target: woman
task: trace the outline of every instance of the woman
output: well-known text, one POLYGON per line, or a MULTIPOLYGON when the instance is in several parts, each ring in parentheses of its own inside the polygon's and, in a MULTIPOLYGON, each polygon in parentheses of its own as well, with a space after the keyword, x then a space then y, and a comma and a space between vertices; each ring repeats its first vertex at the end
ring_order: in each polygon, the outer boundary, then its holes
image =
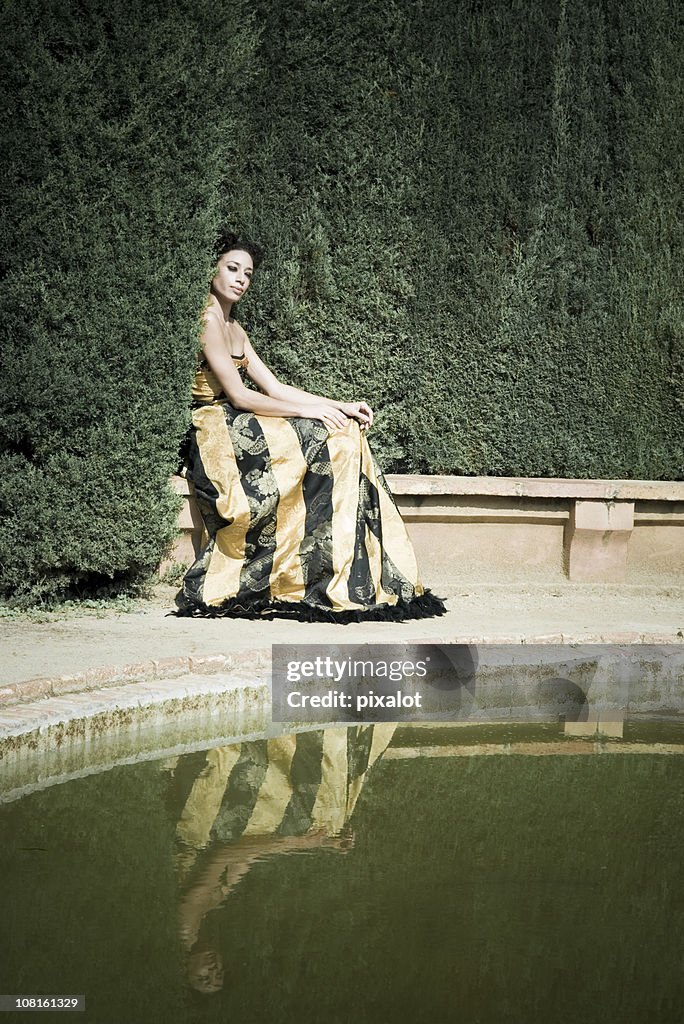
POLYGON ((282 614, 302 619, 346 622, 373 619, 405 619, 444 614, 444 604, 420 585, 413 549, 386 482, 369 449, 365 434, 373 422, 373 411, 366 402, 338 402, 281 383, 258 356, 244 330, 233 317, 233 307, 248 289, 262 256, 257 246, 224 232, 217 246, 217 264, 205 313, 201 356, 193 388, 194 405, 188 447, 188 479, 192 482, 209 539, 208 544, 186 576, 178 601, 179 613, 252 617, 282 614), (245 374, 258 390, 245 386, 245 374))
POLYGON ((220 937, 215 914, 256 862, 287 854, 328 850, 343 854, 353 847, 355 837, 350 822, 360 796, 393 737, 397 724, 386 723, 338 728, 329 728, 218 747, 199 754, 184 755, 163 767, 170 772, 169 799, 180 815, 176 829, 176 869, 182 891, 179 907, 180 938, 186 957, 186 975, 192 987, 205 994, 221 990, 224 981, 220 937))

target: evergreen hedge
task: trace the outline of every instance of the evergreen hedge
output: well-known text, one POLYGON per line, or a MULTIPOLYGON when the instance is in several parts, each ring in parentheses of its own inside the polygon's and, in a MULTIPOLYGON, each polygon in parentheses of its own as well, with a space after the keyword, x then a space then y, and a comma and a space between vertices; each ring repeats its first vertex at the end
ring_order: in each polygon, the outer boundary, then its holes
POLYGON ((209 253, 218 220, 226 153, 239 143, 235 113, 241 102, 227 81, 226 62, 244 85, 250 81, 257 38, 243 0, 219 8, 204 0, 172 0, 161 6, 152 1, 33 0, 4 7, 5 37, 11 41, 3 85, 7 98, 3 184, 14 212, 1 237, 2 300, 5 329, 0 400, 4 438, 0 467, 2 589, 23 600, 142 579, 154 568, 175 532, 178 505, 167 484, 188 419, 189 386, 211 262, 209 253))
POLYGON ((166 483, 183 432, 212 234, 226 220, 265 245, 269 257, 239 312, 257 348, 285 379, 313 391, 369 399, 379 413, 373 443, 386 469, 412 472, 680 479, 684 452, 684 337, 681 218, 683 141, 676 128, 682 105, 683 14, 674 0, 606 0, 593 6, 534 0, 518 3, 330 0, 244 1, 219 12, 204 1, 172 0, 159 12, 154 4, 31 2, 4 15, 13 50, 6 74, 11 135, 4 176, 16 216, 2 234, 3 306, 8 327, 0 399, 7 437, 0 470, 2 588, 28 597, 115 579, 127 583, 151 570, 174 531, 175 504, 166 483))
POLYGON ((671 0, 584 5, 540 0, 516 4, 425 1, 368 5, 352 0, 295 0, 282 10, 267 2, 257 8, 268 75, 258 79, 250 130, 251 161, 239 170, 245 224, 271 248, 270 264, 250 299, 249 327, 273 364, 301 385, 370 399, 381 411, 372 437, 385 466, 403 472, 585 477, 680 478, 684 459, 684 331, 681 215, 683 136, 675 130, 684 99, 680 64, 684 43, 681 9, 671 0))

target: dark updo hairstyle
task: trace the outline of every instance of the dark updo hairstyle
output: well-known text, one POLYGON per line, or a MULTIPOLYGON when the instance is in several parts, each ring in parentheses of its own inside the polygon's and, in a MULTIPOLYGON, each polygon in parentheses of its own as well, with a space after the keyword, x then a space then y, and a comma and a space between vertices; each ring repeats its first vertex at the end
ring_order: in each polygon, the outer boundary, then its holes
POLYGON ((214 255, 217 260, 224 254, 232 250, 239 250, 247 252, 252 258, 254 269, 257 269, 264 257, 264 253, 260 246, 252 242, 240 238, 234 233, 228 230, 224 229, 219 234, 216 240, 214 248, 214 255))

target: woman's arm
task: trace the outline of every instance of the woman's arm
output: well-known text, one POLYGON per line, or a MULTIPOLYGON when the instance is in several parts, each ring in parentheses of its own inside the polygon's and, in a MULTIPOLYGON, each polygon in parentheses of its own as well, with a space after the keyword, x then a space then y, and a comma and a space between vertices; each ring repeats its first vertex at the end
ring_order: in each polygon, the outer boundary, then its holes
POLYGON ((192 948, 198 937, 202 921, 208 912, 219 907, 250 869, 253 863, 277 854, 284 854, 318 848, 327 848, 346 853, 353 844, 353 835, 346 832, 332 835, 322 828, 299 836, 280 836, 270 835, 245 837, 233 843, 219 843, 205 861, 200 875, 189 890, 181 898, 178 909, 181 937, 188 951, 192 948))
POLYGON ((311 393, 282 383, 263 362, 257 354, 250 342, 245 341, 245 351, 249 359, 248 374, 257 386, 267 395, 279 401, 294 402, 305 406, 307 410, 303 415, 311 416, 310 408, 324 403, 344 413, 345 417, 358 419, 363 429, 369 428, 373 421, 373 411, 367 403, 363 402, 354 403, 342 402, 311 393))
POLYGON ((232 405, 239 409, 253 412, 258 415, 286 417, 306 417, 320 419, 331 429, 343 428, 347 418, 343 411, 327 400, 320 398, 313 402, 303 400, 300 396, 283 393, 274 395, 264 383, 270 386, 274 381, 276 393, 281 386, 275 377, 260 360, 249 343, 245 343, 245 352, 250 360, 248 371, 251 378, 264 393, 255 392, 245 387, 226 344, 222 326, 216 313, 209 308, 204 315, 205 326, 202 336, 202 347, 206 359, 232 405))

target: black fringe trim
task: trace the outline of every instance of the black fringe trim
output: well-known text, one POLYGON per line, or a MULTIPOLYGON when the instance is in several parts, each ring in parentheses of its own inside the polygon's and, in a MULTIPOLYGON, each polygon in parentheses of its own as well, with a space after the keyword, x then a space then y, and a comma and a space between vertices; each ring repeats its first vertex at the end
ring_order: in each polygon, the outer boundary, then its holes
POLYGON ((277 616, 309 622, 328 622, 346 624, 368 621, 385 621, 396 622, 440 616, 446 613, 444 601, 428 591, 407 601, 400 597, 396 605, 382 604, 363 610, 348 610, 337 612, 299 602, 255 601, 247 605, 234 597, 216 606, 208 606, 202 603, 190 603, 182 594, 176 599, 177 609, 173 614, 182 617, 272 619, 277 616))

